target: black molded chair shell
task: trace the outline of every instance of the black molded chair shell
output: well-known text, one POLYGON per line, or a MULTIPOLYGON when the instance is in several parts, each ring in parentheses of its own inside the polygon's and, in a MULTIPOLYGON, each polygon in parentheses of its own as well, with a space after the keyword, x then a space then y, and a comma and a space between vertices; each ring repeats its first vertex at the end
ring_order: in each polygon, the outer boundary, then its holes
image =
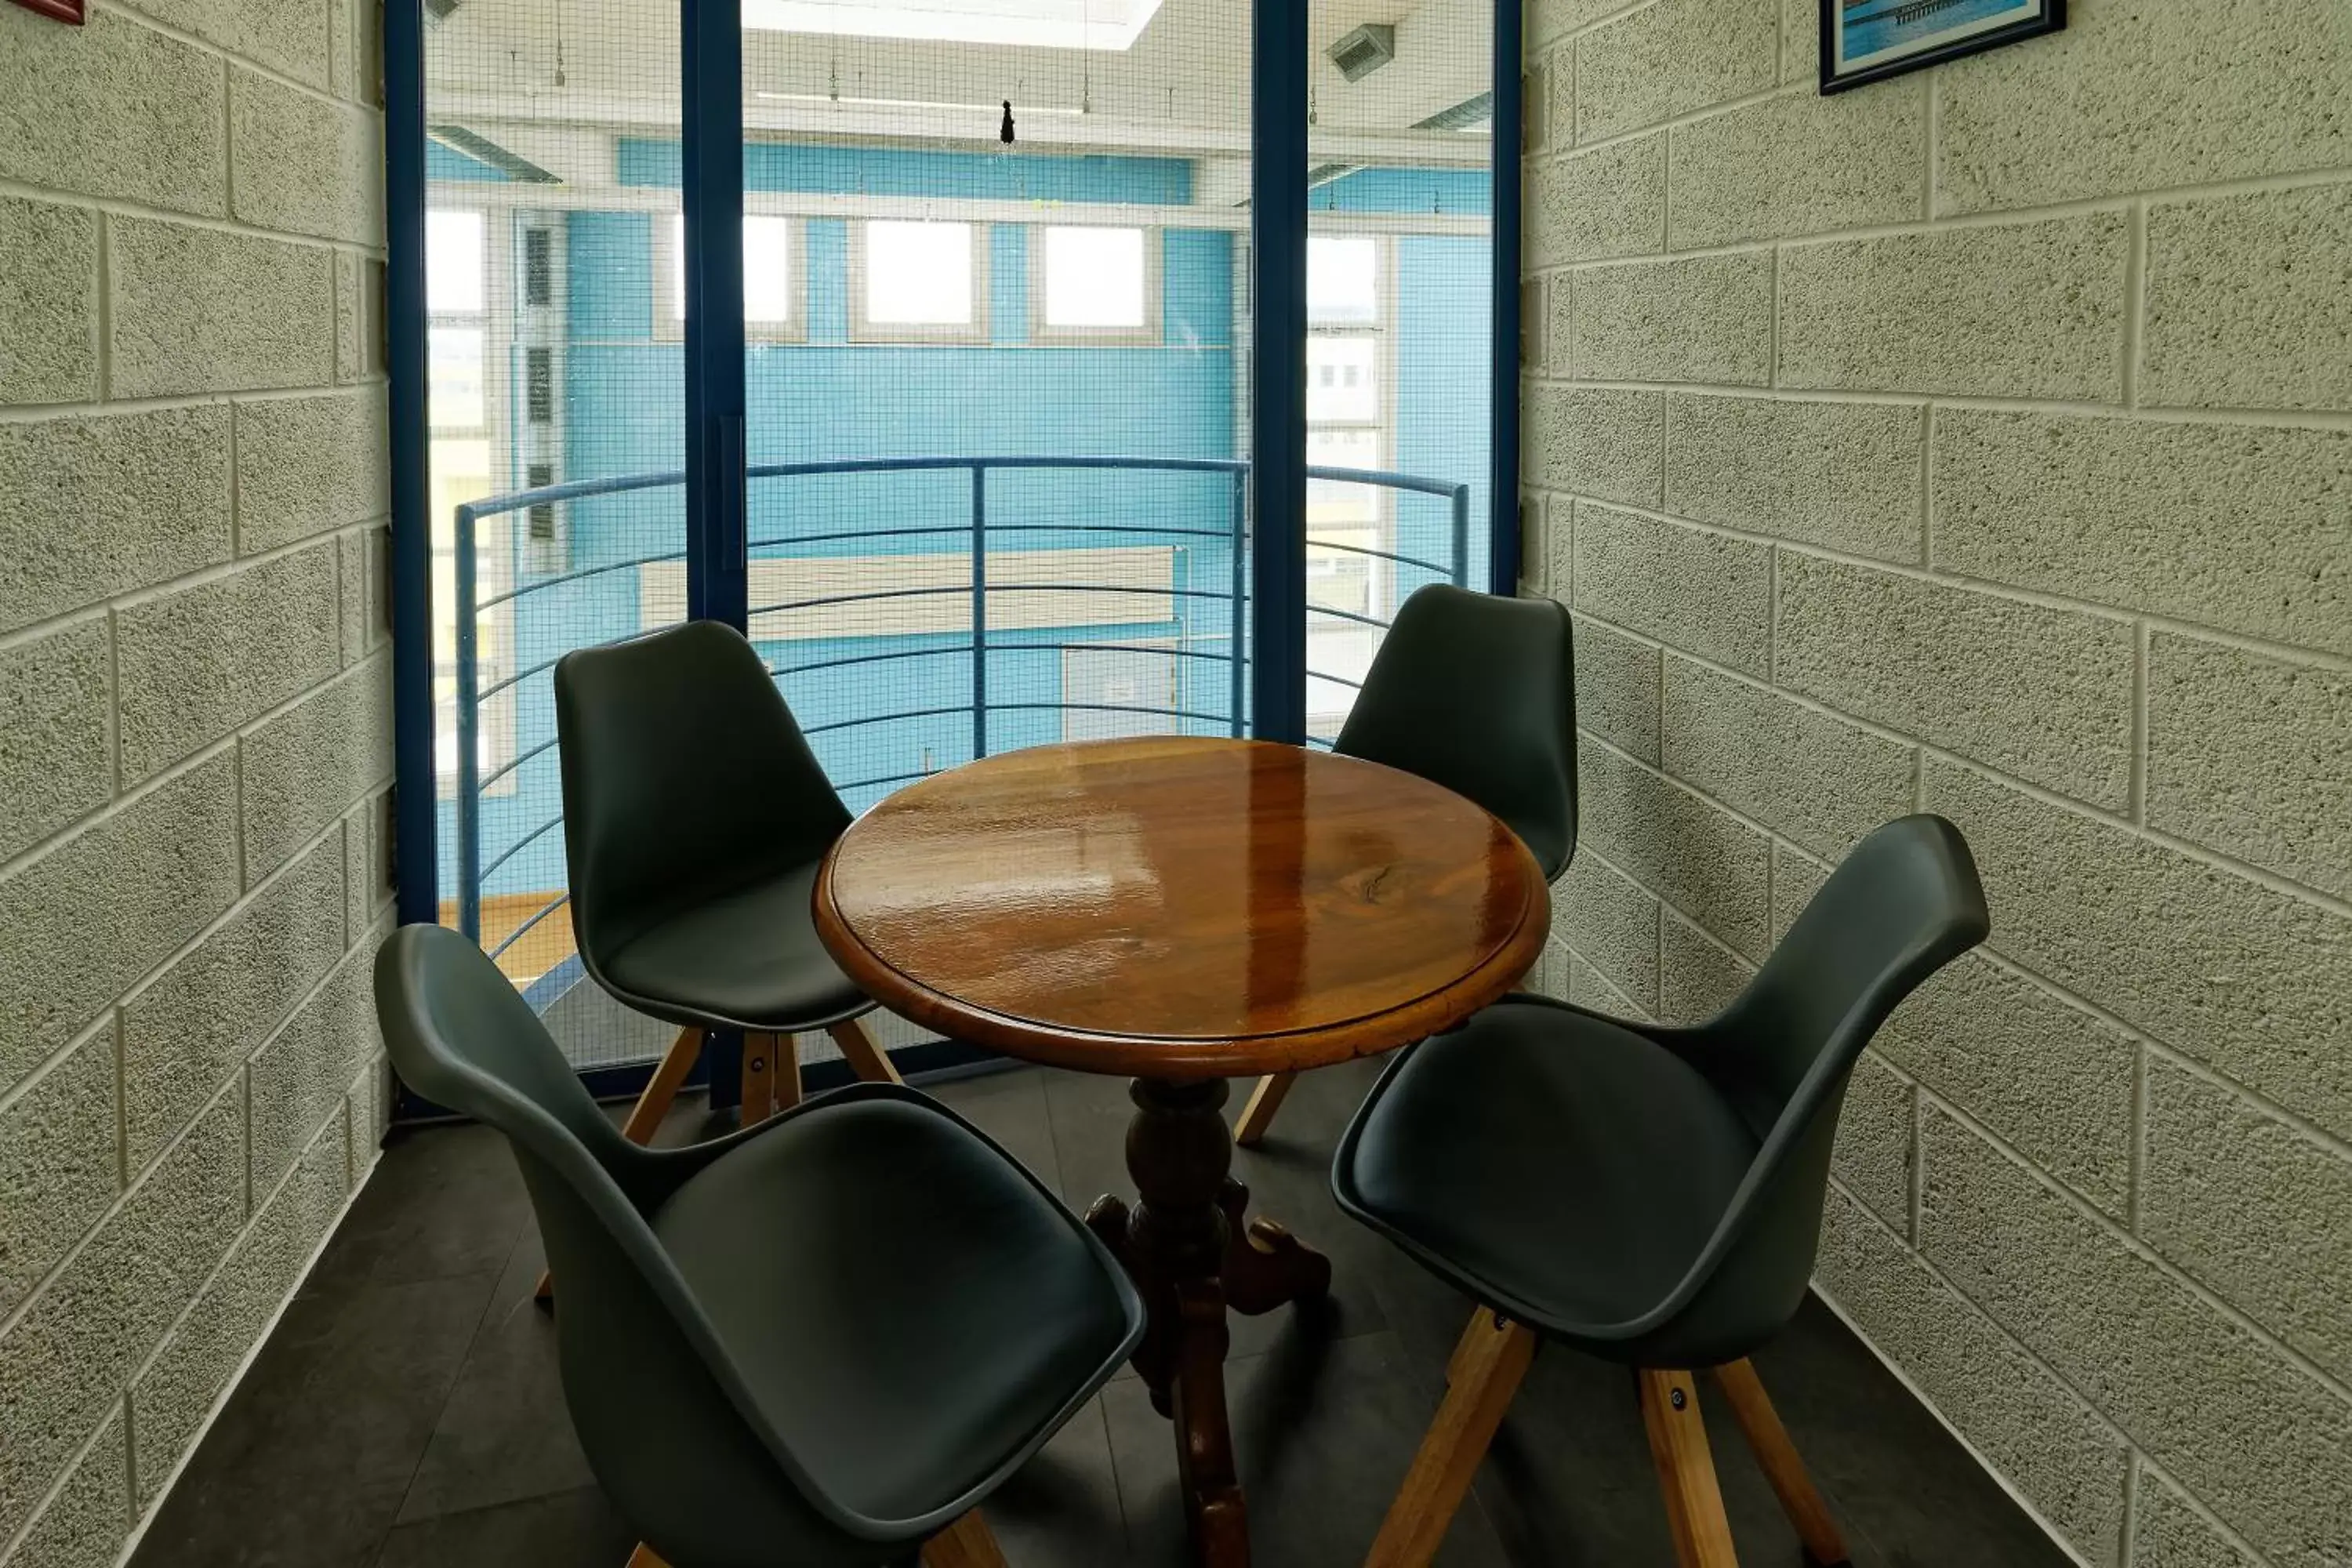
POLYGON ((599 984, 630 1007, 677 1024, 782 1033, 812 1030, 863 1014, 874 1005, 833 963, 815 934, 810 899, 817 863, 851 820, 756 652, 739 633, 718 622, 698 621, 616 645, 572 651, 557 663, 554 679, 572 921, 583 965, 599 984))
POLYGON ((824 1096, 730 1138, 670 1151, 630 1144, 593 1102, 528 1006, 488 960, 456 932, 413 924, 385 943, 374 973, 378 1010, 395 1067, 418 1092, 499 1129, 513 1147, 563 1293, 555 1321, 566 1401, 591 1466, 625 1519, 675 1568, 843 1567, 908 1563, 921 1541, 980 1503, 1112 1376, 1142 1334, 1143 1311, 1134 1289, 1099 1242, 1003 1150, 944 1108, 901 1086, 863 1083, 824 1096))
POLYGON ((1886 825, 1864 839, 1831 877, 1743 994, 1712 1022, 1683 1029, 1613 1020, 1548 998, 1513 997, 1394 1060, 1344 1135, 1334 1162, 1333 1186, 1339 1205, 1482 1303, 1591 1352, 1643 1366, 1693 1368, 1742 1358, 1785 1326, 1811 1277, 1839 1108, 1855 1059, 1895 1005, 1931 973, 1983 939, 1990 924, 1974 864, 1958 830, 1940 817, 1918 815, 1886 825))
POLYGON ((1567 609, 1546 598, 1514 599, 1434 584, 1416 590, 1402 605, 1333 747, 1335 752, 1398 768, 1452 789, 1501 819, 1526 843, 1548 879, 1557 877, 1573 857, 1577 830, 1572 626, 1567 609))

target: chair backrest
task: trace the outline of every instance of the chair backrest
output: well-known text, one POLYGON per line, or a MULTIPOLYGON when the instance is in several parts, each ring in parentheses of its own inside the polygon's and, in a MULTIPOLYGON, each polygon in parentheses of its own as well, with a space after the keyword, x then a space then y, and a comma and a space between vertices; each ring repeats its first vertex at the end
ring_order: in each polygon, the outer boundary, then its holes
POLYGON ((1577 829, 1572 631, 1568 611, 1549 598, 1512 599, 1434 584, 1413 592, 1400 608, 1333 748, 1335 752, 1387 764, 1448 787, 1492 813, 1517 834, 1549 879, 1565 868, 1573 854, 1577 829))
POLYGON ((1828 879, 1743 994, 1717 1020, 1695 1029, 1653 1031, 1700 1071, 1748 1123, 1760 1147, 1727 1212, 1682 1287, 1656 1314, 1685 1365, 1742 1353, 1783 1325, 1801 1298, 1811 1271, 1836 1126, 1845 1088, 1858 1056, 1895 1006, 1930 975, 1986 938, 1990 918, 1973 859, 1958 829, 1939 816, 1919 815, 1891 821, 1864 838, 1828 879))
POLYGON ((554 689, 573 926, 586 967, 602 981, 607 955, 666 915, 820 858, 851 820, 753 647, 738 633, 720 623, 700 620, 624 643, 569 653, 555 668, 554 689))
POLYGON ((633 1526, 673 1561, 750 1565, 782 1561, 826 1564, 887 1563, 893 1552, 851 1539, 811 1505, 801 1473, 757 1414, 740 1373, 644 1217, 692 1167, 627 1142, 597 1108, 529 1006, 486 955, 456 932, 425 924, 401 928, 381 948, 374 973, 376 1006, 391 1058, 404 1081, 436 1103, 490 1125, 508 1138, 530 1191, 560 1295, 556 1323, 566 1400, 591 1466, 633 1526))

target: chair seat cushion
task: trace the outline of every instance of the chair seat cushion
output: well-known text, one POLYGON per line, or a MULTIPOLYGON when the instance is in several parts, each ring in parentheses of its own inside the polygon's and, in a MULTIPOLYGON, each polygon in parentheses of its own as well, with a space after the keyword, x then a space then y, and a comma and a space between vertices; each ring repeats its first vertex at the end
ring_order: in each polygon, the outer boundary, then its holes
POLYGON ((859 1089, 818 1100, 719 1159, 683 1185, 652 1216, 652 1227, 704 1308, 763 1411, 822 1489, 871 1519, 911 1519, 952 1501, 1065 1416, 1114 1373, 1130 1341, 1134 1298, 1108 1259, 1024 1169, 956 1120, 909 1092, 859 1089))
POLYGON ((1385 1076, 1343 1139, 1333 1173, 1340 1205, 1478 1300, 1565 1337, 1605 1332, 1656 1308, 1682 1279, 1722 1216, 1758 1149, 1753 1134, 1697 1072, 1654 1041, 1610 1021, 1531 998, 1512 998, 1480 1014, 1461 1030, 1422 1043, 1385 1076))
POLYGON ((781 1032, 815 1028, 864 1012, 872 1004, 836 967, 816 936, 812 906, 816 868, 813 864, 770 877, 665 917, 605 956, 602 979, 633 1006, 677 1023, 781 1032))

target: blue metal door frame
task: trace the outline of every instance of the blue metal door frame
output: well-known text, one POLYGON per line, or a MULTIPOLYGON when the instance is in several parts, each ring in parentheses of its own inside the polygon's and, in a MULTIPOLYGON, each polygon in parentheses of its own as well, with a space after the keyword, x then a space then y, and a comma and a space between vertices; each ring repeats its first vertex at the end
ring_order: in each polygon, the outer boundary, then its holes
POLYGON ((1306 738, 1306 398, 1307 175, 1307 5, 1301 0, 1258 0, 1255 5, 1252 74, 1252 315, 1251 458, 1252 462, 1251 637, 1253 733, 1263 739, 1303 744, 1306 738))
POLYGON ((403 924, 435 921, 438 916, 433 643, 429 499, 425 260, 425 114, 423 0, 389 0, 383 7, 387 237, 385 304, 389 430, 395 785, 394 863, 397 919, 403 924))

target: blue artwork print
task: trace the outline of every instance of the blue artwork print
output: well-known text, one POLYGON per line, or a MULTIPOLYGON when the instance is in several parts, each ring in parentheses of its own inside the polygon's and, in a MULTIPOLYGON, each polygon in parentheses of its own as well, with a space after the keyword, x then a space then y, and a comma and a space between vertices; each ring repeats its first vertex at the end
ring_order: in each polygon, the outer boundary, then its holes
POLYGON ((2001 43, 2027 34, 2053 30, 2059 22, 2061 0, 1823 0, 1822 12, 1827 32, 1823 58, 1823 86, 1832 89, 2001 43))

